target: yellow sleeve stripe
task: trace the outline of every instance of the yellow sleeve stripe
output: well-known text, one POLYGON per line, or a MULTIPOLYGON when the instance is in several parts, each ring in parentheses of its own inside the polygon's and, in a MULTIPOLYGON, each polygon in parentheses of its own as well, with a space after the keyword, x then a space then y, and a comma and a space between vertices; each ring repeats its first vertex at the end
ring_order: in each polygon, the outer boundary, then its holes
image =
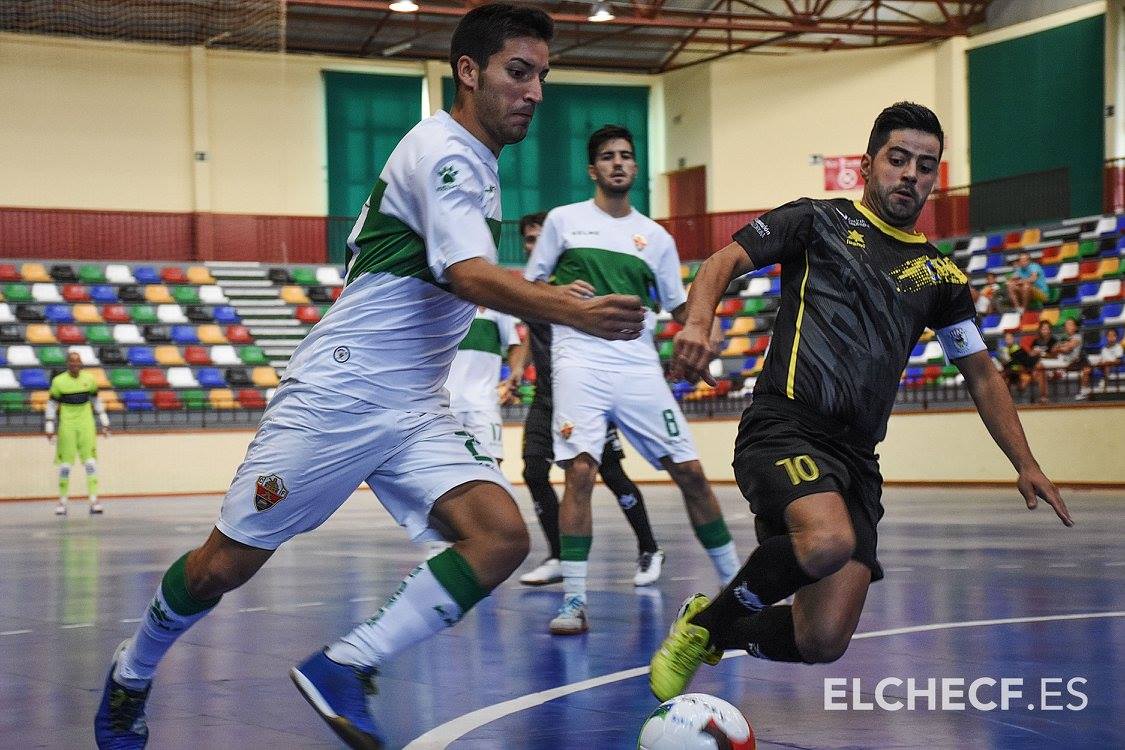
POLYGON ((793 344, 791 352, 786 388, 786 394, 789 399, 794 400, 794 384, 801 330, 805 305, 805 296, 810 267, 808 259, 808 251, 806 247, 805 254, 805 263, 806 267, 800 290, 800 302, 796 321, 793 344))

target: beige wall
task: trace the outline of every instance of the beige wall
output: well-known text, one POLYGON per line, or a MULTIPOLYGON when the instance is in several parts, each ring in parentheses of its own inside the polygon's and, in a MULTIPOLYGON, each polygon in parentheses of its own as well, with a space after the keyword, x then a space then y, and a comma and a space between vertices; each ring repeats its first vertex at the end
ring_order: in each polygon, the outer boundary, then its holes
MULTIPOLYGON (((226 489, 253 433, 246 431, 205 431, 184 433, 161 432, 120 434, 99 442, 99 467, 102 491, 108 495, 154 495, 164 493, 222 493, 226 489)), ((887 440, 879 448, 883 476, 890 482, 1014 482, 1014 474, 1005 457, 993 443, 974 412, 896 414, 892 417, 887 440)), ((1028 409, 1020 413, 1032 446, 1048 476, 1061 483, 1125 485, 1125 407, 1105 407, 1028 409)), ((55 490, 55 475, 52 465, 53 451, 43 436, 0 436, 0 499, 50 497, 55 490), (12 467, 30 467, 27 471, 14 471, 12 467)), ((732 481, 731 459, 737 420, 693 421, 692 428, 707 473, 713 480, 732 481)), ((514 482, 519 483, 521 426, 513 425, 505 427, 505 474, 514 482)), ((639 481, 666 480, 666 475, 651 468, 631 449, 627 449, 626 470, 639 481)), ((79 466, 72 473, 72 487, 79 495, 85 487, 79 466)))

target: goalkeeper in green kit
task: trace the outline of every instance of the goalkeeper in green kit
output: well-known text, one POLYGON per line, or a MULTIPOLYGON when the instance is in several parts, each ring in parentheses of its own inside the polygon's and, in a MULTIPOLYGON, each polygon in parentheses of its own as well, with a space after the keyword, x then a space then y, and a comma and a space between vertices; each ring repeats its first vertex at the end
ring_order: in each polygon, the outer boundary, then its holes
POLYGON ((102 435, 108 436, 109 421, 104 408, 98 398, 97 383, 92 375, 82 371, 82 362, 78 353, 72 351, 67 358, 67 370, 52 379, 47 405, 45 429, 49 440, 55 442, 57 437, 56 461, 58 465, 59 501, 55 511, 56 515, 66 515, 69 492, 69 475, 76 453, 83 462, 86 474, 90 514, 101 514, 103 510, 97 499, 98 485, 96 458, 96 433, 94 417, 96 411, 102 435))

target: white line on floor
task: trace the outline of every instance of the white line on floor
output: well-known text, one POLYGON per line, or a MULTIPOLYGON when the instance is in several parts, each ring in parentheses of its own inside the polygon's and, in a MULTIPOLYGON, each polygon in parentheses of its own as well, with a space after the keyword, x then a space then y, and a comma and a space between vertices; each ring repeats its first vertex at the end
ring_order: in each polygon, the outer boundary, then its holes
POLYGON ((237 611, 241 613, 265 611, 268 609, 265 607, 250 607, 248 608, 242 608, 237 611))
POLYGON ((129 623, 129 624, 142 622, 143 618, 128 618, 119 620, 122 623, 129 623))
POLYGON ((669 579, 669 581, 674 582, 692 581, 697 580, 697 577, 691 576, 693 577, 674 577, 669 579))
POLYGON ((308 602, 295 604, 293 608, 305 608, 310 607, 323 606, 325 602, 308 602))
POLYGON ((1015 570, 1024 568, 1024 565, 1020 564, 1000 564, 995 566, 998 569, 1011 570, 1015 570))
POLYGON ((78 623, 63 625, 60 626, 60 629, 75 629, 80 628, 93 627, 95 623, 89 622, 85 623, 78 623))
POLYGON ((1115 562, 1111 562, 1105 563, 1105 566, 1110 567, 1125 566, 1125 561, 1117 561, 1115 562))
POLYGON ((969 570, 971 566, 942 566, 938 569, 943 570, 969 570))
POLYGON ((24 629, 20 630, 0 631, 0 636, 6 636, 24 634, 30 633, 33 631, 28 629, 24 629))
POLYGON ((888 567, 884 568, 884 572, 910 572, 915 569, 912 567, 888 567))
POLYGON ((1048 564, 1047 568, 1077 568, 1079 564, 1075 563, 1058 563, 1054 564, 1048 564))
MULTIPOLYGON (((650 669, 646 666, 621 671, 527 695, 479 709, 456 718, 425 733, 406 745, 404 750, 442 750, 461 737, 487 724, 514 713, 532 708, 557 698, 646 674, 650 669)), ((927 624, 860 633, 853 636, 853 640, 877 638, 924 632, 1002 625, 1088 619, 1125 617, 1125 611, 1100 612, 927 624)), ((727 651, 723 660, 747 656, 744 651, 727 651)))
POLYGON ((353 603, 364 602, 378 601, 380 597, 358 597, 347 600, 353 603))

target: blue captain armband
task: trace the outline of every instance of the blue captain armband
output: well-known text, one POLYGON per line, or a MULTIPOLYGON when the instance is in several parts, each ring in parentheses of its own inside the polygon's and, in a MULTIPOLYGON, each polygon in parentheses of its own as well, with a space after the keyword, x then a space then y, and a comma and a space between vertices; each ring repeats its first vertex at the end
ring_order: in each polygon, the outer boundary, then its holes
POLYGON ((973 318, 960 322, 935 331, 941 346, 947 358, 950 362, 981 351, 985 351, 987 347, 973 318))

